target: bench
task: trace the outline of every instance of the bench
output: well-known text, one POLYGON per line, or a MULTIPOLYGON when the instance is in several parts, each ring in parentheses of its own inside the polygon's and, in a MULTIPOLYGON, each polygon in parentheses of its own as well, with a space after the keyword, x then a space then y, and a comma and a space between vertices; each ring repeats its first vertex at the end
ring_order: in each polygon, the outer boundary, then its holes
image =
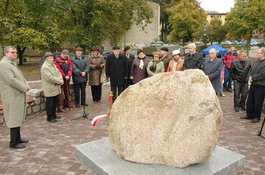
MULTIPOLYGON (((36 101, 33 99, 27 99, 27 104, 31 104, 36 101)), ((0 111, 4 110, 3 109, 3 105, 0 104, 0 111)))

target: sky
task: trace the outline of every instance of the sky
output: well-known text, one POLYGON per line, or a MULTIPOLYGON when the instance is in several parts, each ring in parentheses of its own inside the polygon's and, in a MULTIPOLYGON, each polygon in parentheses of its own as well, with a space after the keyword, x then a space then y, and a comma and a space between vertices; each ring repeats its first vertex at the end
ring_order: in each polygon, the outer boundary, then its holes
POLYGON ((234 0, 197 0, 201 3, 201 7, 206 11, 210 11, 225 12, 230 12, 231 7, 235 6, 234 5, 234 0))

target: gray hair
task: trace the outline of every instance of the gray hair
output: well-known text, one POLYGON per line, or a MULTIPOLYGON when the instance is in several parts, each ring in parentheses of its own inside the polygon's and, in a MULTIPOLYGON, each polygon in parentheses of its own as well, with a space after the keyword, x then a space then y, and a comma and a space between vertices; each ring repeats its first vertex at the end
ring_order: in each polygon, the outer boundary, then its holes
POLYGON ((214 53, 217 54, 217 50, 213 48, 209 50, 209 52, 212 51, 216 52, 214 53))
POLYGON ((247 52, 243 50, 239 52, 239 55, 243 54, 247 54, 247 52))
POLYGON ((194 43, 190 43, 188 46, 188 47, 192 47, 196 49, 196 45, 194 43))
POLYGON ((259 50, 265 57, 265 48, 263 47, 262 46, 259 50))
POLYGON ((12 46, 7 46, 4 48, 4 52, 7 53, 8 53, 10 49, 12 49, 16 50, 16 47, 12 46))

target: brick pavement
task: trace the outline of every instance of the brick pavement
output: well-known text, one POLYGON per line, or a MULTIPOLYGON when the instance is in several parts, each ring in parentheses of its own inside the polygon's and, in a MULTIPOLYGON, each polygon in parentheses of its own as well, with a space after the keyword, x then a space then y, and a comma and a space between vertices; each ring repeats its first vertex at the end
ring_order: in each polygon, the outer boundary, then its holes
MULTIPOLYGON (((27 144, 27 148, 23 150, 16 150, 8 148, 9 136, 9 128, 0 125, 0 174, 16 174, 20 175, 25 174, 29 175, 33 174, 42 175, 52 174, 56 175, 63 174, 69 175, 80 174, 91 175, 93 173, 75 159, 73 155, 74 145, 84 143, 104 137, 108 136, 108 120, 103 121, 94 128, 90 125, 90 121, 86 119, 81 119, 73 121, 68 121, 72 118, 82 116, 82 109, 74 108, 62 117, 58 123, 47 123, 44 112, 27 118, 26 122, 21 129, 22 136, 30 140, 27 144)), ((262 123, 252 124, 247 120, 238 119, 245 114, 242 112, 237 113, 233 111, 233 107, 232 93, 226 93, 226 97, 220 97, 220 100, 224 115, 223 125, 218 145, 246 156, 246 161, 245 168, 237 173, 237 175, 260 175, 265 174, 265 139, 256 136, 262 123)), ((87 108, 91 118, 98 114, 105 114, 108 110, 107 99, 109 86, 103 86, 103 101, 100 103, 92 103, 90 92, 90 88, 87 88, 87 97, 89 105, 87 108)))

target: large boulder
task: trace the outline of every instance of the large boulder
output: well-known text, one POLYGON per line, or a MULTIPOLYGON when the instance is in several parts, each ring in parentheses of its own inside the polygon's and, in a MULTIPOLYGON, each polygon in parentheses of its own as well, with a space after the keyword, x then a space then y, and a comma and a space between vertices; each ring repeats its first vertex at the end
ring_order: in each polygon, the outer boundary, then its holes
POLYGON ((176 167, 186 167, 192 164, 203 163, 209 158, 217 143, 222 121, 222 112, 219 101, 211 84, 207 76, 201 70, 189 70, 181 72, 159 74, 144 80, 126 89, 116 100, 112 107, 109 131, 109 137, 111 142, 111 146, 118 156, 130 161, 149 164, 163 164, 176 167))

